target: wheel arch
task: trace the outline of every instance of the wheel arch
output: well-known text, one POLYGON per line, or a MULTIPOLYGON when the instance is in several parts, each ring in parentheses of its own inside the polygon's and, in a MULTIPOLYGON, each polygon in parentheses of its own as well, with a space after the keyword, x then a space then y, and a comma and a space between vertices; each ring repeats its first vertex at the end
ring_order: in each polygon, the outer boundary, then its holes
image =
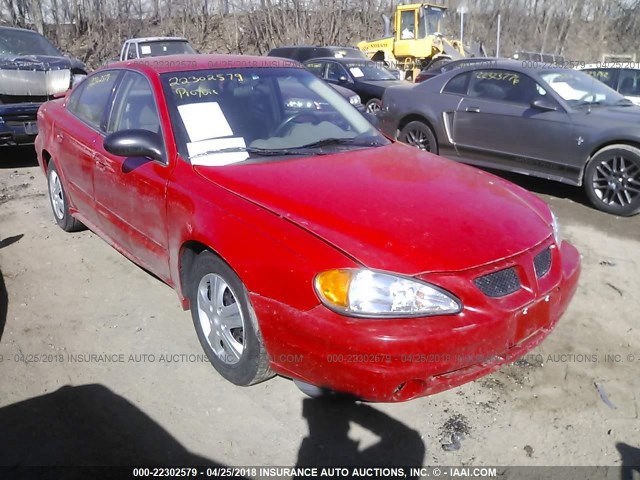
POLYGON ((48 167, 50 162, 52 158, 52 155, 45 149, 42 150, 43 167, 45 174, 48 172, 48 167))
POLYGON ((187 240, 181 245, 178 258, 179 284, 179 295, 184 309, 190 308, 188 295, 189 285, 189 273, 193 266, 198 255, 204 251, 210 252, 219 258, 232 270, 238 275, 228 262, 213 248, 206 244, 196 240, 187 240))
POLYGON ((587 167, 592 158, 605 148, 614 146, 619 145, 625 146, 629 146, 640 149, 640 140, 618 139, 616 140, 610 140, 603 142, 592 148, 586 160, 583 165, 581 170, 580 177, 578 180, 578 186, 582 186, 587 167))
POLYGON ((437 136, 436 130, 432 121, 428 119, 425 115, 416 113, 412 113, 402 118, 398 124, 396 131, 396 140, 398 137, 400 132, 405 126, 414 121, 418 121, 423 123, 430 129, 434 136, 437 142, 439 143, 438 134, 437 136))

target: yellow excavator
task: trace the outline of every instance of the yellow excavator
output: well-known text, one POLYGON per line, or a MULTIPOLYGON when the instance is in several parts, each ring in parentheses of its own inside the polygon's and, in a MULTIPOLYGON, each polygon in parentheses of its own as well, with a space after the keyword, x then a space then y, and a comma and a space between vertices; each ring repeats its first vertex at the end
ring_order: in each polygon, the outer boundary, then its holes
POLYGON ((466 47, 458 40, 451 40, 444 37, 441 26, 442 20, 447 10, 445 6, 427 3, 398 5, 392 19, 383 15, 384 25, 384 34, 382 39, 358 42, 357 47, 375 61, 381 61, 402 71, 407 80, 413 80, 419 71, 433 62, 463 58, 473 56, 485 56, 481 45, 474 50, 466 47), (393 32, 390 30, 393 23, 393 32))

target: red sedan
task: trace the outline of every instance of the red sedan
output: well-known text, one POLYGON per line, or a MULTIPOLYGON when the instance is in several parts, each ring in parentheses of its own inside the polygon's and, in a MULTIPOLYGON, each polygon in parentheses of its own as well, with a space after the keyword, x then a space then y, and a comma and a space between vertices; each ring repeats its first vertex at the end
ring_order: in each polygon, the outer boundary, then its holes
POLYGON ((294 379, 302 388, 342 392, 371 401, 402 401, 442 391, 472 380, 522 356, 550 332, 573 297, 579 274, 579 253, 559 237, 556 221, 547 205, 537 197, 495 176, 389 140, 380 134, 365 117, 326 84, 296 64, 259 57, 198 55, 163 58, 160 62, 136 61, 111 65, 89 76, 65 98, 48 102, 39 109, 38 160, 47 177, 55 221, 67 232, 88 227, 126 256, 176 289, 185 309, 190 308, 199 340, 211 363, 223 377, 238 385, 251 385, 277 373, 294 379))

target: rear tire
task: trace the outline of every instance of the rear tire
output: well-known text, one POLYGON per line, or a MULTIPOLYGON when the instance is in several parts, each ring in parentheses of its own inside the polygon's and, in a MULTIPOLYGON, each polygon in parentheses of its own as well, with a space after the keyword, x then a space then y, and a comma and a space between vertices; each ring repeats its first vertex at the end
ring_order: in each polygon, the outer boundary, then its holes
POLYGON ((227 380, 239 386, 248 386, 266 380, 274 375, 270 369, 268 357, 260 335, 257 319, 250 302, 246 289, 239 278, 226 263, 209 251, 204 251, 196 258, 191 275, 189 296, 193 321, 199 341, 213 367, 227 380))
POLYGON ((47 174, 49 199, 56 222, 60 228, 67 232, 74 232, 86 229, 86 227, 69 213, 68 206, 68 198, 61 178, 58 173, 55 163, 52 159, 48 165, 48 169, 47 174))
POLYGON ((605 147, 596 153, 587 164, 583 181, 583 185, 586 194, 591 203, 598 209, 605 212, 621 216, 630 216, 640 212, 640 149, 629 145, 619 144, 605 147))
POLYGON ((438 146, 436 138, 430 127, 421 121, 412 121, 402 128, 398 136, 399 141, 431 153, 438 154, 438 146))

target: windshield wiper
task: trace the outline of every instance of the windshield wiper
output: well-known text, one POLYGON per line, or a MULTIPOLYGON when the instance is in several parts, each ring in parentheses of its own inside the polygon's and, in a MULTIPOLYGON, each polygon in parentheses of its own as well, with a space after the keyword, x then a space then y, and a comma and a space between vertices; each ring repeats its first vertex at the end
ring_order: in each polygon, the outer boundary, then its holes
POLYGON ((301 153, 292 152, 291 150, 286 148, 274 149, 266 149, 250 147, 231 147, 220 149, 210 150, 190 156, 189 159, 192 160, 205 156, 217 154, 230 153, 245 152, 263 156, 290 155, 300 155, 301 153))
POLYGON ((602 101, 581 101, 574 106, 576 107, 588 106, 590 107, 594 105, 602 105, 602 101))
POLYGON ((355 138, 328 138, 318 141, 298 146, 269 149, 252 147, 232 147, 220 149, 210 150, 190 156, 189 159, 192 160, 205 156, 217 154, 245 152, 262 156, 297 155, 304 155, 309 153, 308 150, 335 145, 348 145, 361 147, 374 146, 379 146, 384 144, 374 140, 367 141, 355 138))
POLYGON ((288 148, 288 150, 309 149, 318 148, 327 146, 338 145, 367 146, 377 146, 382 144, 374 140, 366 141, 362 139, 358 140, 357 137, 353 138, 336 138, 332 137, 299 146, 293 147, 288 148))

